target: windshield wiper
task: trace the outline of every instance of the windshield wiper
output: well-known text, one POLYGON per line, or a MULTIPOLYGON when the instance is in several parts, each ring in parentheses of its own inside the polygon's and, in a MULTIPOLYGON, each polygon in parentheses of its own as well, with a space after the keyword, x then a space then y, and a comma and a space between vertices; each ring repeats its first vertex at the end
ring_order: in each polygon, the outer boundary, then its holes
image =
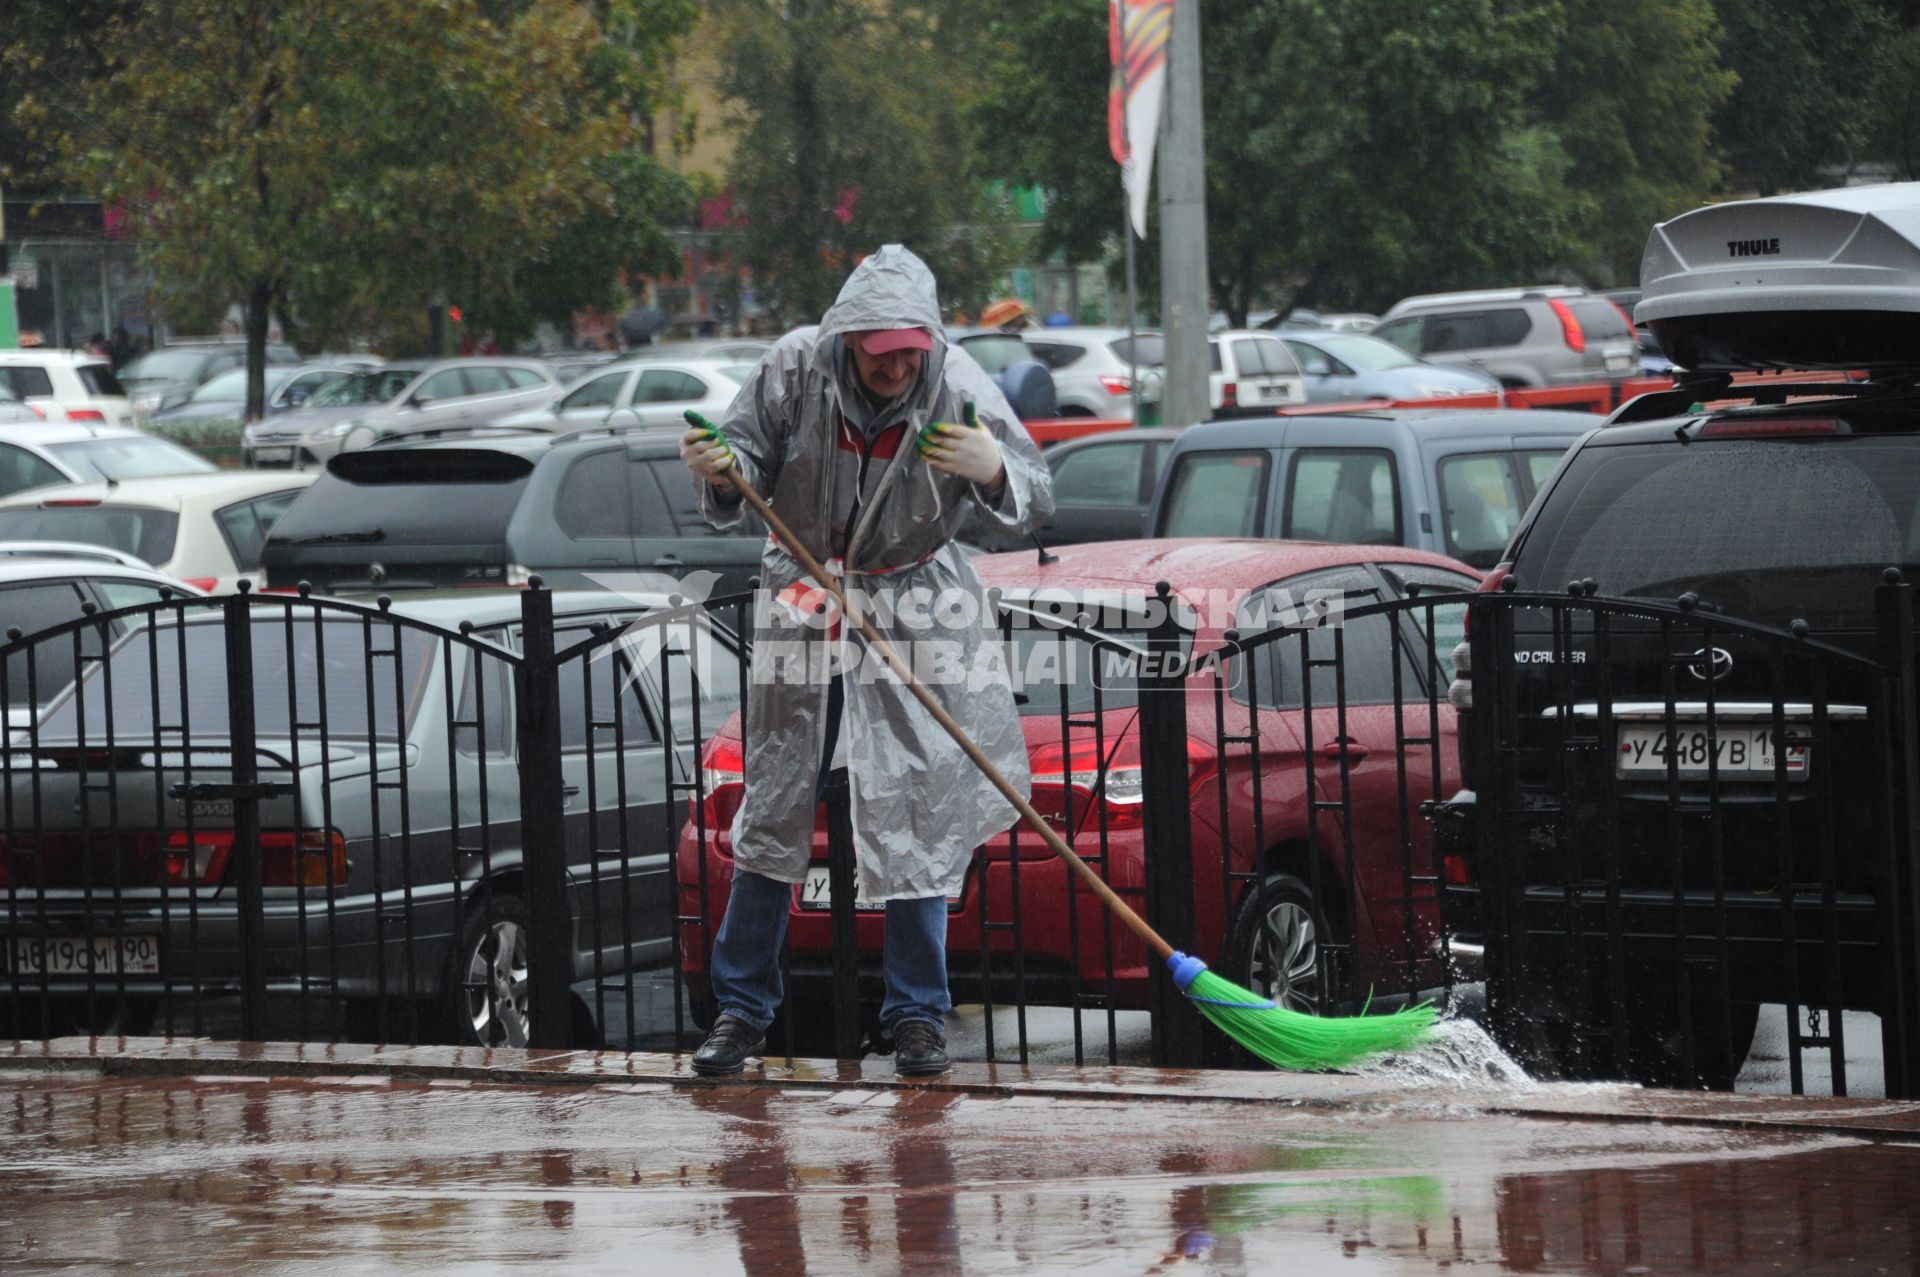
POLYGON ((383 541, 386 535, 383 528, 363 531, 328 533, 290 539, 290 544, 357 543, 371 543, 383 541))

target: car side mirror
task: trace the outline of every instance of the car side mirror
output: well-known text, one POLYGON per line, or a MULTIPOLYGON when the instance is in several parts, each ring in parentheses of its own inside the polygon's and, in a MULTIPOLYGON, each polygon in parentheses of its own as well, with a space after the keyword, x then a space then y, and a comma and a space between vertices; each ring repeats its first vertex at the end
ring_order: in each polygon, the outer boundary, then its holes
POLYGON ((417 393, 408 399, 409 406, 418 409, 428 406, 435 402, 434 397, 421 393, 417 393))

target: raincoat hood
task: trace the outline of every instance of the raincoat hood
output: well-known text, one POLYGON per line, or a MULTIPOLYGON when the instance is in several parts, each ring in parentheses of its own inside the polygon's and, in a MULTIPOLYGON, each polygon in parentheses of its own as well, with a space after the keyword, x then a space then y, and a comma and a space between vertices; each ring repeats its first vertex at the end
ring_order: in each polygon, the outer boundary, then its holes
POLYGON ((850 275, 818 327, 817 346, 824 354, 834 340, 851 332, 908 327, 926 328, 933 337, 936 353, 945 345, 934 274, 922 259, 902 245, 889 244, 863 260, 850 275))

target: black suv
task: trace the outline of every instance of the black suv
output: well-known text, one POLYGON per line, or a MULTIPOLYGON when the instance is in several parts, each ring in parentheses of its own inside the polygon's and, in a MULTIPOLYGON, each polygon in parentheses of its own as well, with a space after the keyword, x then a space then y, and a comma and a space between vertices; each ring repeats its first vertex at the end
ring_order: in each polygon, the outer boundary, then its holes
MULTIPOLYGON (((1476 607, 1456 662, 1465 791, 1441 811, 1456 939, 1486 940, 1488 969, 1501 971, 1522 1048, 1573 1071, 1680 1084, 1731 1085, 1751 1045, 1760 1004, 1787 1005, 1790 1047, 1842 1047, 1841 1010, 1878 1010, 1887 1025, 1911 1020, 1913 848, 1900 840, 1913 783, 1903 771, 1898 680, 1919 674, 1900 653, 1897 581, 1920 582, 1920 265, 1906 265, 1905 311, 1887 307, 1890 269, 1874 271, 1872 300, 1853 293, 1848 275, 1873 259, 1920 262, 1881 214, 1920 208, 1920 184, 1715 206, 1654 228, 1641 313, 1685 372, 1675 390, 1632 401, 1570 451, 1536 498, 1484 588, 1517 596, 1476 607), (1811 369, 1811 380, 1773 375, 1776 369, 1811 369), (1755 269, 1741 253, 1777 258, 1755 269)), ((1891 1036, 1886 1047, 1890 1095, 1904 1069, 1891 1036)))
POLYGON ((269 588, 290 589, 305 581, 321 592, 346 593, 421 587, 524 585, 535 574, 552 587, 607 585, 606 577, 638 572, 680 578, 702 571, 718 574, 711 595, 741 591, 758 571, 766 531, 753 525, 717 532, 697 514, 691 478, 678 456, 678 433, 624 433, 594 430, 564 435, 485 433, 340 454, 277 522, 262 554, 269 588))

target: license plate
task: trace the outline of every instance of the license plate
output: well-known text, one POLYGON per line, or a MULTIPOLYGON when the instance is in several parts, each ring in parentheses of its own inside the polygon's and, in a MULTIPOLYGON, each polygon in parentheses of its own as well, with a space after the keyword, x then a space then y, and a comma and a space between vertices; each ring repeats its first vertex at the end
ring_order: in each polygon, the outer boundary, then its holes
MULTIPOLYGON (((802 885, 800 903, 803 909, 828 909, 831 904, 831 884, 829 867, 822 865, 809 867, 802 885)), ((884 911, 885 903, 856 901, 856 908, 865 911, 884 911)))
POLYGON ((254 450, 254 459, 257 464, 283 464, 291 461, 294 450, 290 447, 261 447, 254 450))
POLYGON ((1282 386, 1260 386, 1259 390, 1261 397, 1268 400, 1282 400, 1286 398, 1286 388, 1282 386))
MULTIPOLYGON (((1671 742, 1663 725, 1626 724, 1619 728, 1618 774, 1623 776, 1656 777, 1667 775, 1669 752, 1674 755, 1679 777, 1702 778, 1709 776, 1709 757, 1716 757, 1718 774, 1723 778, 1770 779, 1776 774, 1772 725, 1720 724, 1711 743, 1705 725, 1678 725, 1671 742)), ((1785 757, 1785 772, 1789 778, 1804 778, 1808 765, 1808 746, 1789 743, 1785 757)))
POLYGON ((103 976, 123 972, 130 974, 155 974, 159 973, 158 940, 156 936, 130 936, 126 937, 77 937, 15 938, 12 948, 12 970, 18 974, 83 975, 90 970, 103 976))

